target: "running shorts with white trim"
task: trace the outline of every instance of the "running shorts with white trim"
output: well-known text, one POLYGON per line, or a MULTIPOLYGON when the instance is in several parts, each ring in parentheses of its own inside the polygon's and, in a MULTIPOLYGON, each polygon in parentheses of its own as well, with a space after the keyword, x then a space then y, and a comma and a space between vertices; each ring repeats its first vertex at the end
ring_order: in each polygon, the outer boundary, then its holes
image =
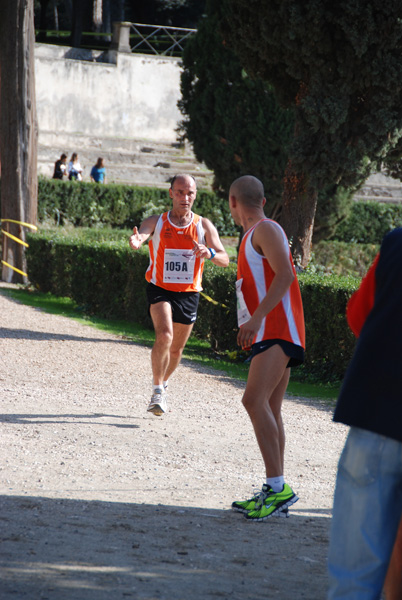
POLYGON ((252 344, 251 349, 251 359, 255 356, 265 351, 271 347, 275 345, 279 345, 282 349, 285 354, 290 359, 287 365, 287 368, 301 365, 304 361, 304 351, 303 347, 297 345, 287 341, 279 339, 272 339, 270 340, 263 340, 259 342, 252 344))
POLYGON ((197 292, 178 292, 164 289, 151 283, 148 283, 146 290, 149 305, 161 302, 167 302, 171 305, 173 322, 179 323, 187 325, 192 324, 196 321, 200 294, 197 292))

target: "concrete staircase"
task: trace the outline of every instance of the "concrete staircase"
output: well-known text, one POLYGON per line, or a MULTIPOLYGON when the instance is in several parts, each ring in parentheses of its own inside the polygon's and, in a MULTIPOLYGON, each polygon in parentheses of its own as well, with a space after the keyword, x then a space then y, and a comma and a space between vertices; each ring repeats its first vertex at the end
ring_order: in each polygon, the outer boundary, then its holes
MULTIPOLYGON (((108 182, 157 187, 168 190, 170 180, 175 173, 182 172, 189 173, 195 177, 199 188, 211 189, 214 174, 197 161, 189 144, 167 143, 136 139, 110 138, 78 134, 67 134, 51 132, 40 132, 38 151, 38 174, 48 177, 52 177, 55 162, 63 152, 70 158, 72 152, 77 152, 81 164, 84 168, 83 181, 90 181, 90 170, 100 156, 104 158, 108 182)), ((363 187, 355 195, 355 201, 372 201, 398 203, 402 203, 402 183, 381 173, 377 173, 370 176, 363 187)))
POLYGON ((82 167, 84 167, 83 180, 90 181, 90 170, 100 156, 104 159, 108 183, 118 183, 145 186, 159 187, 165 189, 169 188, 169 182, 175 173, 182 172, 193 175, 196 179, 199 188, 210 189, 213 181, 213 173, 197 161, 189 144, 169 143, 130 139, 110 138, 77 134, 61 134, 53 132, 40 132, 38 148, 38 174, 48 177, 52 177, 55 162, 63 152, 68 156, 68 161, 73 152, 77 153, 82 167))
POLYGON ((375 173, 367 179, 364 186, 355 194, 354 199, 357 201, 371 201, 393 203, 402 203, 402 182, 396 179, 394 179, 382 173, 375 173))

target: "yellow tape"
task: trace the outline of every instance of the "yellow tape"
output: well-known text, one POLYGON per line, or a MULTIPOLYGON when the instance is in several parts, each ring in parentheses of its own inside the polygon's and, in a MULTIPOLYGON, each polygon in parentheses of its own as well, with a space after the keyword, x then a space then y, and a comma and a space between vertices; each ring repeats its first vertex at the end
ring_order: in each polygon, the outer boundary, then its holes
MULTIPOLYGON (((37 232, 37 226, 31 224, 16 220, 10 219, 0 219, 0 222, 8 222, 18 224, 22 226, 27 227, 37 232)), ((26 247, 30 246, 24 241, 20 239, 6 231, 2 227, 1 231, 4 235, 12 239, 18 243, 26 247)), ((1 263, 10 268, 16 272, 24 276, 24 277, 28 277, 27 273, 26 273, 3 260, 1 260, 1 263)))
POLYGON ((27 247, 29 247, 29 244, 13 235, 2 229, 3 230, 1 230, 4 235, 12 239, 18 243, 27 247))
POLYGON ((9 222, 22 225, 23 226, 30 228, 36 231, 38 229, 37 226, 27 223, 16 220, 10 219, 0 219, 0 221, 5 222, 9 222))
POLYGON ((205 293, 201 292, 199 293, 208 301, 212 303, 216 306, 220 306, 227 309, 228 308, 225 304, 221 303, 218 302, 207 295, 205 293))
POLYGON ((26 273, 11 265, 5 261, 1 260, 1 263, 15 271, 21 274, 26 277, 29 276, 26 273))

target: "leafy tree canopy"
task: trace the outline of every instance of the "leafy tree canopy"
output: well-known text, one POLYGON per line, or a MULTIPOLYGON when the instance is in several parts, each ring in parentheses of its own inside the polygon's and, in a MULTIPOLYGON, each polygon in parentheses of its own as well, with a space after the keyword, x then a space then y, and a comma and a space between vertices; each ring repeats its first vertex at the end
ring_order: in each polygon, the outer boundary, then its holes
POLYGON ((212 2, 208 2, 208 16, 200 22, 197 33, 187 43, 183 57, 183 71, 181 81, 182 98, 178 105, 185 118, 181 124, 181 133, 192 142, 197 158, 214 171, 216 188, 227 194, 232 181, 243 174, 252 173, 263 181, 268 202, 267 214, 271 214, 281 199, 284 172, 288 154, 288 148, 294 125, 293 111, 284 109, 279 106, 269 85, 258 79, 251 79, 243 69, 236 55, 224 45, 212 2))
POLYGON ((272 83, 282 104, 286 106, 296 106, 297 127, 292 149, 292 163, 296 171, 308 173, 309 183, 319 189, 338 182, 346 187, 361 184, 366 178, 394 148, 402 134, 402 3, 398 0, 270 0, 221 0, 218 4, 224 38, 235 50, 248 73, 272 83))

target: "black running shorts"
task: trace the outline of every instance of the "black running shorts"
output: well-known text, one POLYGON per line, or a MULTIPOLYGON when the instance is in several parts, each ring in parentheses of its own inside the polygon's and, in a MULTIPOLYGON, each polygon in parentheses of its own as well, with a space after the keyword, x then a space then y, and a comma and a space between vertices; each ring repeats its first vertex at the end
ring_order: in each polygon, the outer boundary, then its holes
POLYGON ((251 359, 258 354, 263 352, 269 348, 277 344, 281 347, 284 352, 290 359, 286 367, 294 367, 299 365, 304 362, 304 349, 300 346, 284 340, 278 339, 272 339, 270 340, 265 340, 256 343, 251 346, 251 359))
POLYGON ((179 292, 167 290, 151 283, 148 283, 146 290, 149 305, 161 302, 167 302, 171 305, 173 322, 184 324, 186 325, 193 324, 196 320, 200 294, 197 292, 179 292))

